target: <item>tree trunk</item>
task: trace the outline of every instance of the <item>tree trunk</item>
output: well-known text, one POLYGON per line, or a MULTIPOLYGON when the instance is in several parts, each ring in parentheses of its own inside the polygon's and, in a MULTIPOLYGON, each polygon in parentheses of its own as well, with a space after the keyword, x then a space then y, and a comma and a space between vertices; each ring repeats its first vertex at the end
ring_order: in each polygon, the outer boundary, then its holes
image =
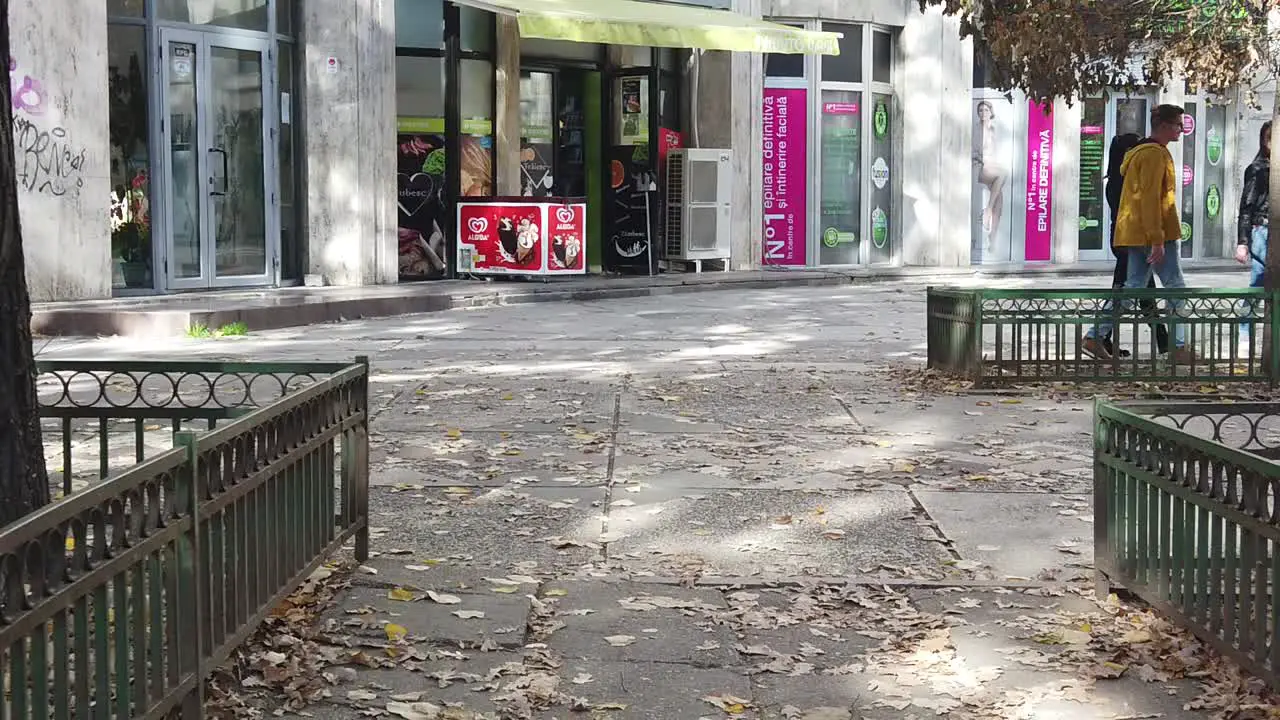
MULTIPOLYGON (((12 87, 7 71, 3 76, 3 95, 0 99, 0 255, 0 526, 7 525, 49 502, 49 485, 44 455, 35 382, 36 377, 30 326, 31 312, 18 207, 13 121, 12 87)), ((10 58, 9 0, 0 0, 0 58, 10 58)))

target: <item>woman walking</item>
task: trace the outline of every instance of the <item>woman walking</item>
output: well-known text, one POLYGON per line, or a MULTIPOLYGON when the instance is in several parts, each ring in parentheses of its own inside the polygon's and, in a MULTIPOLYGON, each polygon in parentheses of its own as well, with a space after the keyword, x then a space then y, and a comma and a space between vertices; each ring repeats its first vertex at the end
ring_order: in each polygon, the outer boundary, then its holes
MULTIPOLYGON (((1135 133, 1126 133, 1114 137, 1110 146, 1106 176, 1105 195, 1110 213, 1110 246, 1116 261, 1113 273, 1113 290, 1123 290, 1128 272, 1128 252, 1116 250, 1115 237, 1123 185, 1122 164, 1127 153, 1144 141, 1135 133)), ((1163 355, 1168 350, 1168 327, 1158 323, 1152 326, 1155 334, 1158 352, 1163 355)), ((1122 349, 1117 353, 1114 346, 1112 333, 1108 333, 1102 340, 1103 347, 1113 357, 1130 357, 1130 351, 1122 349)), ((1139 307, 1147 314, 1154 315, 1156 311, 1155 300, 1139 300, 1139 307)), ((1148 288, 1156 288, 1155 278, 1151 277, 1148 282, 1148 288)))

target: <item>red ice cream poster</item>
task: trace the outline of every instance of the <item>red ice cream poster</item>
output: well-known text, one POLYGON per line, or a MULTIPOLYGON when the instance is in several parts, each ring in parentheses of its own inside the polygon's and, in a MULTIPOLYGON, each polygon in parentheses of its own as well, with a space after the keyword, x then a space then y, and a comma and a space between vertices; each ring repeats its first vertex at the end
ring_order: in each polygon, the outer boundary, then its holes
POLYGON ((560 205, 546 205, 549 240, 547 270, 553 273, 582 273, 585 268, 585 245, 586 205, 579 203, 560 205))
POLYGON ((510 204, 490 203, 480 204, 460 203, 458 207, 459 227, 462 244, 472 248, 471 269, 477 272, 498 272, 535 273, 543 270, 544 234, 542 206, 534 204, 510 204))

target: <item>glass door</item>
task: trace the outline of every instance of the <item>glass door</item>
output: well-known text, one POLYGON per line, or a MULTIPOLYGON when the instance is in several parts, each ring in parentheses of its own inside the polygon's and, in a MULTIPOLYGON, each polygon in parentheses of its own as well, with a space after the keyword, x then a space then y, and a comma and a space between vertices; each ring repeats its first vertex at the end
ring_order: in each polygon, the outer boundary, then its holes
POLYGON ((278 225, 272 154, 275 116, 269 103, 268 43, 264 40, 225 36, 190 31, 162 30, 161 39, 163 173, 165 177, 163 201, 168 239, 162 260, 170 290, 273 284, 276 279, 278 251, 278 225))

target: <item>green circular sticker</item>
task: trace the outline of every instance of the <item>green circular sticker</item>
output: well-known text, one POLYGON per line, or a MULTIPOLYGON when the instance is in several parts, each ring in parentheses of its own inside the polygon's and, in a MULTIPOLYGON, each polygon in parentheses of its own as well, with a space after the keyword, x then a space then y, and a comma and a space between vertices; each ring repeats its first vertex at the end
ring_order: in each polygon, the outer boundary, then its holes
POLYGON ((1190 241, 1192 234, 1192 224, 1185 222, 1181 222, 1181 241, 1190 241))
POLYGON ((872 228, 872 240, 876 248, 883 249, 887 243, 888 237, 888 221, 887 214, 880 208, 878 207, 873 210, 871 218, 872 228))
POLYGON ((882 102, 877 102, 874 109, 873 118, 873 125, 876 138, 883 138, 887 132, 889 121, 887 106, 882 102))
POLYGON ((827 227, 823 233, 822 240, 824 245, 829 248, 834 248, 838 246, 840 242, 840 233, 835 227, 827 227))
POLYGON ((1210 185, 1206 192, 1205 205, 1207 216, 1211 219, 1217 218, 1221 209, 1221 193, 1217 185, 1210 185))
POLYGON ((1211 165, 1218 165, 1222 157, 1224 144, 1221 132, 1218 128, 1211 126, 1207 133, 1207 159, 1211 165))

